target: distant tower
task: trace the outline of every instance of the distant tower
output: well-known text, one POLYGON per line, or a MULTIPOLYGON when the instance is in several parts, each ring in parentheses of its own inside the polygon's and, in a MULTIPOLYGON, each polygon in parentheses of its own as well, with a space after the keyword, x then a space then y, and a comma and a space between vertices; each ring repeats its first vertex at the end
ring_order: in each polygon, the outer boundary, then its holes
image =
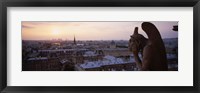
POLYGON ((76 45, 76 39, 74 34, 74 45, 76 45))

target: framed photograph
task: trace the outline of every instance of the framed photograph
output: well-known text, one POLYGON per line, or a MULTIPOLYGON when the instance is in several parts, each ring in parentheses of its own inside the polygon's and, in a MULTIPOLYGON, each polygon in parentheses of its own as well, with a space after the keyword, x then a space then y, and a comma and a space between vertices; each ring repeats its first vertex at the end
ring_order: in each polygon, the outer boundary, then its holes
POLYGON ((199 9, 200 7, 199 0, 176 0, 170 1, 148 0, 114 0, 116 1, 106 0, 97 1, 87 0, 83 1, 79 0, 49 0, 45 1, 35 0, 8 0, 1 2, 1 34, 1 46, 0 67, 1 65, 0 76, 1 92, 18 92, 22 93, 33 92, 70 92, 74 93, 81 92, 126 92, 135 93, 140 92, 144 93, 149 92, 159 92, 163 93, 167 92, 178 93, 184 92, 191 93, 199 93, 199 74, 198 51, 199 9))

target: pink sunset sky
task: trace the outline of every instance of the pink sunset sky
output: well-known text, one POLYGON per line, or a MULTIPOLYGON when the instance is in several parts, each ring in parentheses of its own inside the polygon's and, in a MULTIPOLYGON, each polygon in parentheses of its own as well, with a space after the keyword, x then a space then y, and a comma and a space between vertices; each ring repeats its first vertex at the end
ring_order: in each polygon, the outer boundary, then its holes
MULTIPOLYGON (((129 40, 131 34, 132 35, 134 31, 135 26, 136 27, 139 27, 139 33, 145 35, 143 36, 147 37, 143 30, 142 31, 141 24, 143 22, 133 22, 135 21, 129 22, 51 22, 27 21, 23 21, 22 24, 22 39, 25 40, 47 40, 58 39, 69 40, 73 40, 75 34, 77 40, 129 40)), ((178 38, 178 32, 172 30, 174 25, 178 25, 178 22, 172 21, 158 21, 156 22, 150 22, 154 24, 155 24, 158 29, 159 30, 162 37, 163 38, 178 38)))

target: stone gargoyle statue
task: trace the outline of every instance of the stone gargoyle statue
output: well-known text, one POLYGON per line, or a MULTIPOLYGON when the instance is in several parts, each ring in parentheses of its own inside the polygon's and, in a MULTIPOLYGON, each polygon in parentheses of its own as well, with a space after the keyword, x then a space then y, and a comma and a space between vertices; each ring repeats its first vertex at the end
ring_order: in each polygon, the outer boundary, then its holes
POLYGON ((147 34, 148 38, 148 39, 146 38, 142 35, 138 33, 138 27, 136 27, 133 35, 131 35, 131 37, 129 41, 129 50, 133 53, 134 57, 138 70, 145 71, 167 71, 168 69, 168 67, 166 53, 165 47, 163 41, 159 32, 155 25, 149 22, 143 22, 141 28, 142 26, 143 31, 147 34), (141 51, 142 59, 139 56, 139 54, 141 51))

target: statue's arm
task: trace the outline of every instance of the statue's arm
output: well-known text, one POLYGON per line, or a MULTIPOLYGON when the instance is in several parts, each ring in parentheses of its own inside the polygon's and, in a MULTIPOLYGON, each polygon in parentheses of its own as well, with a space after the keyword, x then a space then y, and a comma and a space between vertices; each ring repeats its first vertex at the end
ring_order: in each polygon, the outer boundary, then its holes
POLYGON ((150 70, 150 66, 152 55, 153 57, 152 52, 152 47, 151 49, 152 46, 151 45, 147 45, 144 49, 143 52, 143 56, 142 69, 143 71, 147 71, 150 70))
POLYGON ((136 51, 133 51, 134 58, 136 62, 137 66, 141 71, 142 67, 142 65, 141 58, 140 60, 138 53, 140 52, 136 51))

